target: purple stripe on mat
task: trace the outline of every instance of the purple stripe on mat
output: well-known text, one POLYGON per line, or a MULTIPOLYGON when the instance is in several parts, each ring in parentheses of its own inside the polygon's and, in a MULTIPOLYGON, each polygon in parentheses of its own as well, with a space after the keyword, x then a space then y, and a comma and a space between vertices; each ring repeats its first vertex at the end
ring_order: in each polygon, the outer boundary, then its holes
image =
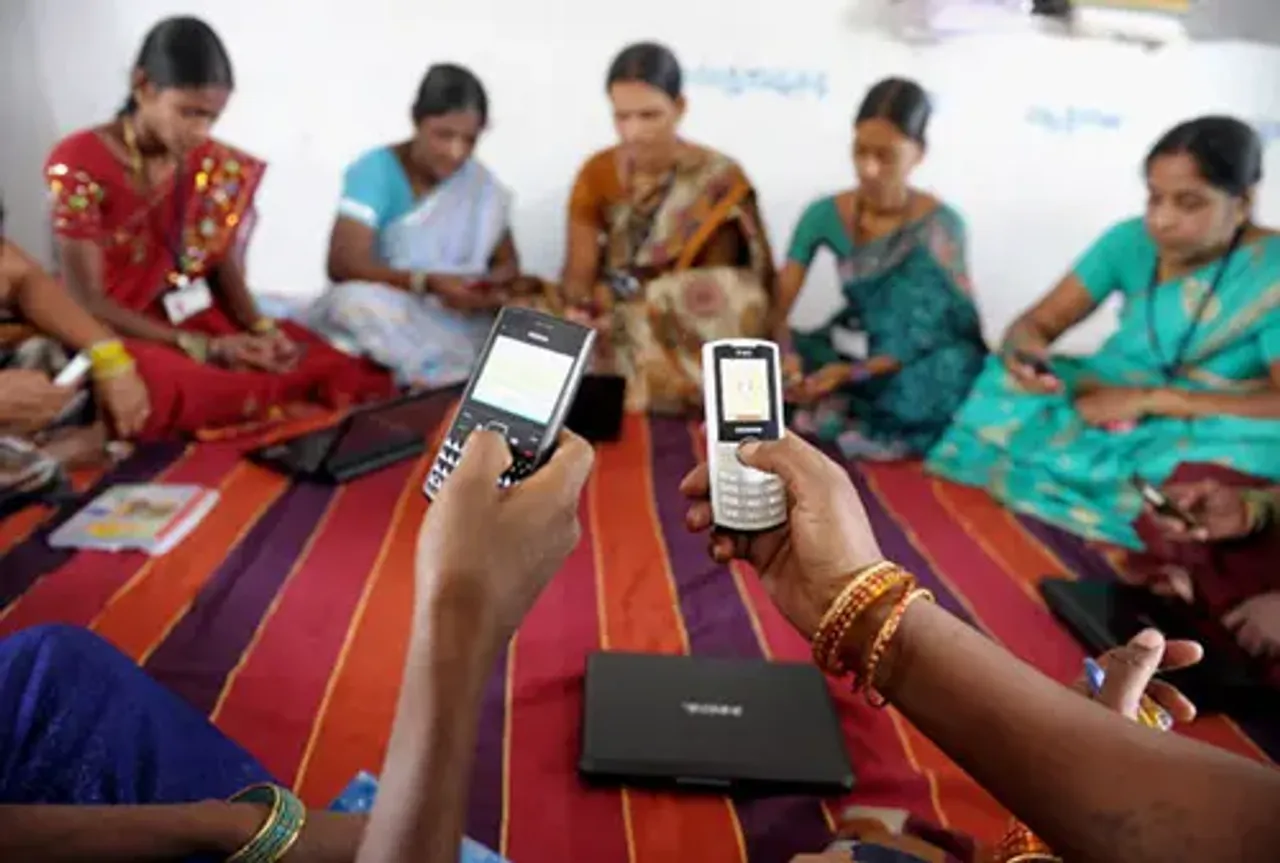
POLYGON ((496 850, 501 847, 502 837, 504 773, 504 756, 508 659, 511 648, 509 643, 501 652, 487 682, 483 693, 467 814, 466 835, 489 848, 496 850))
POLYGON ((840 460, 845 467, 863 503, 870 523, 881 550, 885 556, 913 574, 922 586, 932 591, 939 605, 963 620, 974 623, 965 607, 938 576, 928 560, 915 545, 886 506, 875 493, 857 465, 840 460))
MULTIPOLYGON (((688 504, 677 489, 683 476, 695 467, 694 438, 687 422, 667 419, 651 419, 651 471, 657 515, 666 546, 692 654, 763 659, 763 653, 747 610, 729 571, 709 560, 705 536, 692 534, 685 528, 684 515, 688 504)), ((820 851, 832 837, 816 797, 781 797, 736 802, 736 810, 743 829, 748 860, 789 860, 794 854, 820 851)))
POLYGON ((274 502, 226 558, 210 580, 202 588, 187 613, 154 652, 145 665, 153 677, 206 714, 213 711, 228 676, 242 656, 266 612, 336 494, 336 487, 308 483, 295 485, 274 502))
POLYGON ((1105 557, 1093 549, 1082 539, 1062 529, 1025 514, 1017 514, 1018 521, 1028 532, 1053 553, 1070 569, 1068 573, 1041 573, 1042 576, 1074 576, 1080 580, 1101 581, 1113 581, 1117 579, 1117 573, 1105 557))
POLYGON ((81 506, 110 484, 147 482, 175 461, 186 450, 183 444, 166 444, 141 447, 130 457, 109 471, 93 486, 67 503, 42 526, 0 558, 0 609, 5 608, 28 590, 37 579, 59 567, 75 554, 75 550, 51 548, 47 542, 48 535, 78 512, 81 506))

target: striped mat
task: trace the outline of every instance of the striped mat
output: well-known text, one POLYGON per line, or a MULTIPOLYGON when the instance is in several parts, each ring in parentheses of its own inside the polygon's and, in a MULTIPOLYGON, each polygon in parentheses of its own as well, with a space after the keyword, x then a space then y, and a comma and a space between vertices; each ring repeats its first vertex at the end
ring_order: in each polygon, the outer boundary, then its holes
MULTIPOLYGON (((37 623, 64 622, 91 627, 200 709, 312 805, 325 805, 361 768, 377 772, 383 757, 409 634, 414 540, 427 504, 419 490, 428 461, 405 463, 338 488, 296 483, 247 463, 227 444, 142 450, 104 480, 201 483, 221 489, 222 501, 189 539, 165 557, 57 552, 44 545, 47 514, 29 510, 0 523, 0 636, 37 623)), ((468 825, 470 835, 522 863, 546 861, 776 861, 826 844, 836 814, 847 802, 898 809, 986 840, 998 835, 1006 820, 998 805, 893 710, 876 711, 833 686, 860 783, 848 802, 793 798, 744 802, 637 791, 585 790, 575 777, 582 672, 586 654, 600 648, 804 660, 808 648, 778 614, 748 572, 710 563, 703 538, 686 533, 677 482, 696 463, 698 431, 684 422, 632 416, 620 442, 601 447, 583 502, 584 539, 501 658, 486 689, 468 825)), ((1042 670, 1063 681, 1077 675, 1084 654, 1048 613, 1035 587, 1040 576, 1112 577, 1109 561, 1071 537, 1003 510, 983 493, 933 480, 917 464, 865 465, 853 473, 886 553, 917 573, 946 607, 1042 670)), ((1211 717, 1185 733, 1251 757, 1265 758, 1262 732, 1211 717)))

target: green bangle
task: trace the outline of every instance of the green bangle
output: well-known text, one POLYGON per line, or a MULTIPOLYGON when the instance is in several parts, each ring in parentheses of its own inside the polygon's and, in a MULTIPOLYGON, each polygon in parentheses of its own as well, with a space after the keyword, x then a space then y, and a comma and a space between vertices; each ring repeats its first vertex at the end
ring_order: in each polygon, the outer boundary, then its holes
POLYGON ((226 863, 278 863, 295 845, 306 822, 306 809, 298 798, 288 790, 271 782, 251 786, 239 792, 230 798, 229 802, 264 805, 269 807, 268 817, 253 837, 235 853, 226 859, 226 863))

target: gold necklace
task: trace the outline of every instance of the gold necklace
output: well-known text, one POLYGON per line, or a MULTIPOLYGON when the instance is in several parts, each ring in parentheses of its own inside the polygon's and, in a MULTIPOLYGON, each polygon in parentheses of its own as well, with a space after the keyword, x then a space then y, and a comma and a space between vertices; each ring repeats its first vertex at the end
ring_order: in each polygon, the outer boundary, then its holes
POLYGON ((122 127, 122 137, 127 150, 132 171, 138 183, 143 187, 147 187, 143 157, 138 143, 136 130, 128 115, 121 119, 122 127))

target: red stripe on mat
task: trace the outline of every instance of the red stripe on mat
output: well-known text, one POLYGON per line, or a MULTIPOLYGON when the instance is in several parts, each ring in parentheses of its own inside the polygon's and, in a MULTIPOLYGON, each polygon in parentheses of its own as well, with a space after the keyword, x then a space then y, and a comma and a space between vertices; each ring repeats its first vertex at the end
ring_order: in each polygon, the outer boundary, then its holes
POLYGON ((933 480, 925 476, 917 463, 865 465, 863 471, 886 507, 910 534, 922 553, 933 563, 936 573, 952 587, 952 593, 973 611, 977 623, 1016 655, 1057 680, 1070 681, 1079 674, 1084 655, 1078 643, 1066 633, 1042 602, 1032 599, 1021 580, 1012 577, 1002 565, 987 554, 984 545, 1002 545, 1006 536, 988 536, 981 545, 940 501, 934 493, 933 480))
MULTIPOLYGON (((646 417, 628 414, 621 441, 597 449, 595 511, 591 522, 596 544, 597 589, 601 595, 602 641, 606 649, 671 654, 687 653, 688 647, 672 578, 655 569, 654 563, 668 559, 656 519, 651 487, 649 431, 646 417)), ((702 863, 736 863, 744 859, 744 844, 732 804, 722 798, 671 795, 628 789, 623 795, 630 860, 634 863, 694 859, 702 863)))
POLYGON ((309 549, 267 611, 242 659, 231 673, 211 717, 222 730, 252 753, 278 781, 291 786, 304 752, 311 727, 360 598, 385 537, 391 516, 385 502, 396 499, 409 484, 413 463, 384 470, 343 487, 312 540, 309 549))
POLYGON ((590 482, 583 502, 583 540, 547 588, 521 627, 514 651, 507 709, 505 824, 502 855, 522 863, 565 861, 620 861, 628 858, 621 794, 615 790, 588 790, 578 778, 576 768, 580 746, 577 730, 582 717, 582 678, 587 654, 600 648, 601 636, 595 573, 596 551, 590 512, 598 497, 597 474, 590 482))
POLYGON ((394 715, 411 627, 414 592, 414 561, 417 533, 428 504, 421 487, 436 448, 429 449, 430 455, 418 461, 398 498, 375 562, 368 574, 308 736, 307 743, 293 785, 310 806, 326 806, 361 769, 380 774, 394 715))

